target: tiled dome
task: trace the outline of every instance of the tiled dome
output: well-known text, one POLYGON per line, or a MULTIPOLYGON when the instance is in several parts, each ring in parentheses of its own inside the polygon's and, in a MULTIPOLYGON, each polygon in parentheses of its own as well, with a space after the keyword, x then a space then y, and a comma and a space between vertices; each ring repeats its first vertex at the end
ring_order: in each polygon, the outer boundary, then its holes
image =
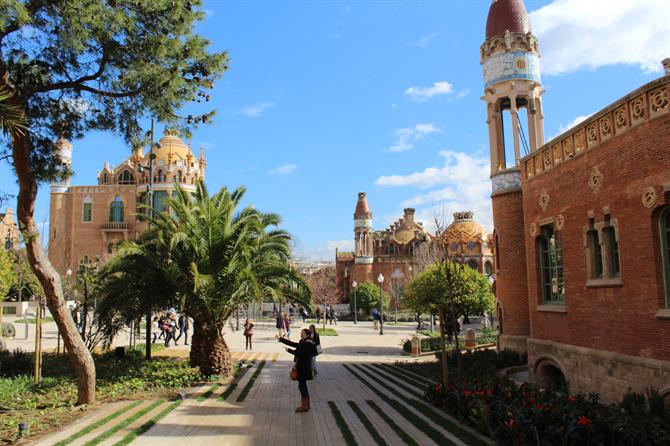
POLYGON ((505 34, 506 31, 522 33, 526 33, 531 32, 531 27, 529 17, 526 9, 523 0, 493 0, 489 10, 486 27, 486 38, 490 38, 497 35, 505 34))

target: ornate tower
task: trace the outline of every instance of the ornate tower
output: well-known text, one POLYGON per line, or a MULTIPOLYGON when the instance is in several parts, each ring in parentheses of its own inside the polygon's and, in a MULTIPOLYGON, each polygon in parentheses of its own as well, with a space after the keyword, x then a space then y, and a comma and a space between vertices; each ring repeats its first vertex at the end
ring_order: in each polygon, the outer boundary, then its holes
POLYGON ((55 143, 56 158, 58 159, 58 170, 65 176, 51 182, 50 218, 48 241, 48 245, 49 259, 63 264, 53 264, 57 271, 65 271, 69 266, 70 254, 68 251, 69 244, 66 239, 68 235, 70 196, 70 178, 69 173, 71 168, 72 156, 72 145, 68 140, 60 139, 55 143))
POLYGON ((482 98, 486 103, 491 159, 492 200, 496 257, 496 294, 499 302, 498 313, 501 323, 499 346, 519 351, 526 351, 526 340, 530 334, 529 311, 525 258, 524 223, 521 182, 520 157, 537 150, 543 143, 543 121, 541 99, 543 91, 541 86, 538 42, 531 32, 530 20, 522 0, 493 0, 488 14, 485 41, 481 47, 481 63, 483 67, 485 93, 482 98), (527 135, 523 129, 525 120, 527 135), (528 119, 520 118, 525 113, 528 119))
POLYGON ((354 227, 355 239, 354 254, 355 258, 354 275, 354 279, 360 283, 373 280, 372 270, 374 258, 373 249, 372 226, 372 214, 370 210, 365 192, 359 192, 354 217, 354 227))

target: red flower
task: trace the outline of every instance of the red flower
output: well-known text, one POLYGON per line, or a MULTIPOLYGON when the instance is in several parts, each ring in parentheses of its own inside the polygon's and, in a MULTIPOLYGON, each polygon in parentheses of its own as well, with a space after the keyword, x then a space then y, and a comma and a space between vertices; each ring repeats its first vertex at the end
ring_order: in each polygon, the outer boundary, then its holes
POLYGON ((438 393, 441 393, 442 391, 442 386, 441 384, 437 384, 435 387, 435 391, 438 393))
POLYGON ((580 416, 577 422, 577 423, 579 426, 584 427, 588 426, 592 424, 592 420, 585 416, 580 416))
POLYGON ((578 400, 573 396, 568 396, 567 401, 571 403, 574 403, 578 400))
POLYGON ((465 396, 469 396, 472 395, 472 391, 468 390, 464 390, 466 391, 463 391, 463 395, 465 396))
POLYGON ((494 392, 493 389, 488 389, 487 388, 486 393, 488 396, 492 396, 494 392))
POLYGON ((542 404, 540 403, 536 403, 536 409, 538 409, 538 410, 542 408, 542 404))

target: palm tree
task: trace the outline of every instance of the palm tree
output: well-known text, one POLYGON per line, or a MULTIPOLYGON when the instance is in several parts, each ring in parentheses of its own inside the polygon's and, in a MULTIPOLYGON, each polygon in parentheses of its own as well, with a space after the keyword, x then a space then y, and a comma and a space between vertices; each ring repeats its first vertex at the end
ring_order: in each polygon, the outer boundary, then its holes
POLYGON ((172 212, 150 216, 153 228, 142 239, 122 245, 119 259, 112 262, 105 274, 109 277, 108 283, 123 282, 123 276, 135 277, 144 283, 139 289, 148 291, 147 295, 135 292, 138 304, 135 310, 146 309, 151 304, 138 302, 149 300, 162 306, 170 299, 179 300, 182 308, 194 321, 194 331, 190 356, 191 365, 198 366, 204 375, 229 374, 232 369, 231 355, 222 333, 225 322, 239 306, 268 297, 278 301, 290 298, 310 308, 311 292, 301 276, 289 265, 290 253, 290 234, 275 227, 281 222, 279 216, 260 212, 252 207, 237 210, 246 189, 239 188, 231 192, 225 188, 211 197, 202 181, 192 195, 178 186, 175 196, 167 201, 172 212), (142 267, 140 276, 128 269, 142 267), (161 297, 155 296, 160 288, 161 297))

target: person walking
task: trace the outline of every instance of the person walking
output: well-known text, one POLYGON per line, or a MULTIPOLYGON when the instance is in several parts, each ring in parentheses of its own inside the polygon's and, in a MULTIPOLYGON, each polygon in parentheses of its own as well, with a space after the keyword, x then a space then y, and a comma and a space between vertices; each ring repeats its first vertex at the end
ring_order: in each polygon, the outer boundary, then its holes
POLYGON ((182 314, 179 318, 178 322, 179 334, 175 340, 175 344, 180 339, 183 333, 185 340, 184 345, 188 345, 188 333, 190 329, 190 324, 188 316, 186 314, 182 314))
POLYGON ((287 313, 284 313, 283 316, 282 322, 283 336, 290 338, 290 328, 291 322, 287 313))
POLYGON ((160 328, 158 320, 158 317, 154 316, 152 322, 152 334, 153 336, 152 343, 156 343, 160 328))
POLYGON ((374 329, 377 331, 380 320, 381 319, 379 310, 377 308, 373 308, 372 310, 373 324, 374 329))
POLYGON ((296 343, 284 338, 279 338, 279 342, 294 348, 293 349, 285 348, 286 351, 294 356, 295 367, 297 368, 298 387, 301 395, 301 405, 296 408, 294 412, 307 412, 310 408, 310 399, 306 382, 313 379, 311 360, 316 354, 316 347, 311 338, 311 333, 309 329, 302 329, 300 333, 300 341, 296 343))
POLYGON ((316 355, 312 357, 311 364, 314 378, 318 373, 317 371, 316 356, 322 353, 322 348, 320 342, 320 337, 316 329, 315 325, 311 324, 309 328, 311 335, 311 340, 315 345, 316 351, 316 355))
POLYGON ((283 336, 283 319, 282 314, 281 312, 277 312, 276 317, 276 323, 277 335, 274 336, 278 338, 283 336))
POLYGON ((317 324, 320 323, 321 317, 322 317, 322 313, 320 308, 321 307, 317 305, 316 307, 315 314, 316 322, 317 324))
POLYGON ((253 330, 254 325, 251 320, 250 318, 247 318, 244 324, 244 335, 246 340, 245 345, 245 350, 252 350, 252 337, 254 333, 253 330))

